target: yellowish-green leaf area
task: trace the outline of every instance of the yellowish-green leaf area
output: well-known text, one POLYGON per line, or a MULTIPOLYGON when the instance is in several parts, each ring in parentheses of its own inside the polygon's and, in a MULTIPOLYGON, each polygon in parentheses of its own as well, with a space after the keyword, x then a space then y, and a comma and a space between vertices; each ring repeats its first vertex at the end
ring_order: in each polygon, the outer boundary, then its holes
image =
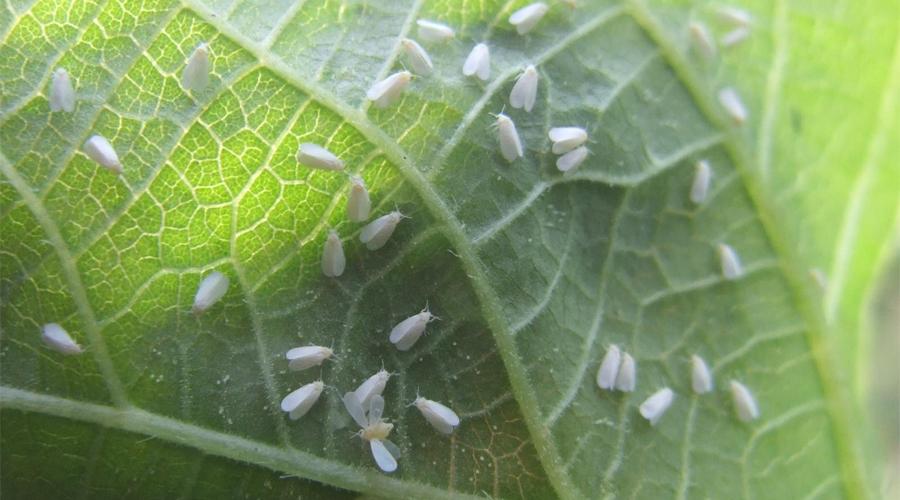
POLYGON ((330 0, 82 2, 7 2, 0 17, 0 220, 1 485, 3 498, 237 497, 332 498, 362 493, 388 497, 457 497, 820 498, 859 494, 854 458, 819 344, 820 331, 795 277, 804 272, 783 254, 742 154, 744 138, 730 130, 693 81, 681 44, 644 4, 584 0, 575 11, 558 2, 530 35, 521 37, 505 20, 522 2, 338 2, 330 0), (370 252, 357 240, 362 225, 346 220, 347 175, 298 166, 294 155, 300 142, 322 143, 368 184, 377 216, 397 208, 407 215, 386 247, 370 252), (397 473, 380 473, 339 398, 383 366, 391 371, 385 415, 395 426, 391 438, 402 450, 397 473), (412 36, 417 18, 440 20, 457 28, 455 41, 427 46, 436 67, 433 76, 415 78, 400 103, 383 110, 370 107, 363 97, 369 85, 403 66, 398 36, 412 36), (532 113, 507 108, 525 144, 526 156, 510 164, 500 156, 491 114, 503 110, 515 77, 528 62, 539 66, 539 99, 532 113), (578 171, 565 177, 556 171, 546 132, 561 124, 587 127, 591 154, 578 171), (600 359, 613 342, 638 360, 638 388, 631 394, 601 392, 593 382, 600 359), (387 341, 391 326, 428 305, 439 318, 410 352, 399 352, 387 341), (212 47, 211 86, 188 94, 178 85, 185 60, 202 40, 212 47), (463 420, 452 437, 439 435, 410 404, 417 393, 451 406, 463 420), (198 282, 213 269, 229 275, 233 284, 223 300, 199 318, 189 312, 198 282), (320 401, 300 421, 289 421, 278 404, 289 391, 320 378, 328 385, 320 401), (60 65, 70 71, 79 98, 75 113, 49 113, 47 96, 50 74, 60 65), (334 347, 338 358, 305 372, 288 372, 284 351, 307 343, 334 347), (93 133, 109 138, 125 165, 119 178, 91 162, 79 149, 93 133), (341 233, 347 255, 347 271, 338 279, 323 277, 318 259, 329 227, 341 233), (733 377, 754 390, 763 416, 750 424, 737 421, 726 388, 733 377), (42 345, 38 329, 45 322, 60 322, 87 351, 65 358, 42 345), (482 40, 492 47, 492 79, 485 84, 461 76, 461 64, 471 47, 482 40), (636 406, 664 385, 676 391, 675 403, 655 428, 640 417, 636 406), (700 207, 687 200, 695 161, 707 158, 715 171, 709 199, 700 207), (702 354, 715 373, 716 391, 700 397, 690 393, 690 355, 702 354), (735 282, 722 279, 714 248, 723 241, 738 250, 747 273, 735 282))

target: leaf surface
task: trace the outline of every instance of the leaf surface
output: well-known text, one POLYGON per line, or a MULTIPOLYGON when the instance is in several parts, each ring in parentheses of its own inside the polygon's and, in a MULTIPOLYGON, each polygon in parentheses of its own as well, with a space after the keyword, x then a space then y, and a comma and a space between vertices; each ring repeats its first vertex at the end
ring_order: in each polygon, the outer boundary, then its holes
MULTIPOLYGON (((824 328, 810 287, 801 282, 809 254, 792 250, 795 240, 785 236, 811 208, 781 220, 788 207, 807 207, 815 197, 778 198, 787 163, 784 105, 770 109, 773 93, 746 92, 753 119, 745 131, 729 127, 711 97, 719 82, 742 74, 732 54, 720 69, 697 69, 679 29, 688 15, 709 14, 663 3, 584 2, 575 12, 556 4, 528 37, 519 37, 505 19, 519 4, 435 2, 158 2, 9 3, 0 22, 0 124, 2 313, 2 492, 12 498, 57 494, 95 498, 122 495, 335 497, 359 492, 398 497, 494 496, 501 497, 855 497, 863 492, 842 403, 823 350, 824 328), (397 207, 407 215, 386 247, 373 253, 357 241, 361 226, 345 218, 348 176, 299 166, 294 155, 302 142, 323 144, 366 180, 377 216, 397 207), (339 397, 383 366, 394 374, 385 393, 393 440, 401 449, 400 470, 389 476, 377 471, 339 397), (427 46, 435 65, 434 76, 416 78, 399 103, 382 111, 365 103, 365 89, 403 65, 397 35, 414 37, 416 18, 442 20, 458 29, 455 42, 427 46), (531 113, 511 109, 527 155, 510 165, 500 155, 490 114, 502 111, 516 76, 530 62, 540 71, 538 102, 531 113), (638 361, 638 386, 633 394, 599 392, 592 380, 608 345, 618 344, 638 361), (575 174, 557 172, 545 131, 568 124, 589 129, 591 155, 575 174), (410 352, 398 352, 387 340, 392 325, 428 306, 439 318, 410 352), (320 377, 329 386, 319 403, 300 421, 288 421, 278 404, 289 391, 320 377), (463 421, 451 438, 439 434, 409 405, 418 393, 453 407, 463 421), (199 318, 189 313, 198 282, 213 269, 229 275, 233 284, 222 302, 199 318), (48 113, 48 77, 58 65, 69 69, 80 97, 74 114, 48 113), (178 84, 187 57, 204 40, 212 47, 211 86, 188 94, 178 84), (288 372, 284 352, 305 344, 333 346, 339 358, 304 373, 288 372), (96 132, 113 142, 126 169, 119 178, 97 167, 79 149, 96 132), (348 259, 347 272, 337 280, 323 277, 318 260, 329 227, 341 233, 348 259), (745 425, 736 420, 726 388, 729 379, 741 379, 757 395, 763 418, 745 425), (51 321, 63 324, 88 353, 64 359, 41 345, 39 326, 51 321), (472 45, 486 39, 492 47, 492 79, 485 84, 461 76, 461 65, 472 45), (636 406, 663 385, 676 391, 676 402, 655 428, 641 418, 636 406), (708 158, 715 172, 710 198, 699 208, 687 200, 695 161, 708 158), (689 359, 698 352, 714 369, 717 390, 700 398, 690 392, 689 359), (714 248, 724 241, 738 249, 747 273, 737 281, 723 280, 714 248), (770 158, 761 168, 752 144, 770 158)), ((890 116, 872 124, 875 170, 897 125, 890 116)), ((776 72, 774 94, 792 78, 775 52, 761 49, 751 60, 776 72)), ((845 244, 844 237, 824 238, 817 230, 795 237, 811 248, 845 244)), ((850 213, 856 196, 845 185, 834 213, 850 213)), ((895 102, 896 87, 872 77, 882 101, 895 102)))

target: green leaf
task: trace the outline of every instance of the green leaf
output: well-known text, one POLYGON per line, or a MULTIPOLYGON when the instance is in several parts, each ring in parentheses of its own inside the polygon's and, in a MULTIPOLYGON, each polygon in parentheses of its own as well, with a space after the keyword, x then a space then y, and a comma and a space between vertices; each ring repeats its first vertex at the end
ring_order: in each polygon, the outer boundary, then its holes
MULTIPOLYGON (((871 48, 888 72, 864 69, 857 82, 838 81, 840 65, 804 41, 821 38, 835 52, 847 30, 812 27, 803 5, 754 5, 754 37, 706 67, 689 54, 684 27, 689 17, 715 23, 711 9, 666 2, 585 2, 574 11, 557 3, 528 37, 518 36, 505 20, 520 3, 267 1, 9 3, 0 17, 0 226, 1 485, 4 497, 336 497, 357 492, 387 497, 734 497, 866 496, 856 444, 816 294, 805 275, 811 265, 827 268, 855 287, 827 291, 834 324, 855 325, 881 249, 890 241, 896 215, 872 218, 858 235, 827 230, 838 218, 851 228, 864 211, 899 206, 884 165, 899 128, 895 114, 878 111, 898 102, 897 17, 883 16, 871 48), (294 154, 302 141, 324 144, 367 180, 377 215, 397 207, 408 215, 385 248, 372 252, 358 242, 360 226, 345 219, 346 175, 299 167, 294 154), (384 397, 402 455, 396 474, 379 473, 339 398, 383 366, 394 373, 384 397), (397 34, 414 36, 416 18, 439 19, 457 28, 456 41, 429 46, 436 74, 415 79, 399 104, 383 110, 368 107, 364 90, 402 64, 397 34), (526 146, 526 157, 508 165, 500 155, 491 124, 525 62, 534 62, 541 73, 539 101, 532 113, 509 109, 526 146), (545 135, 550 125, 587 125, 592 153, 575 175, 559 175, 545 135), (592 380, 606 347, 615 342, 638 360, 638 390, 626 395, 599 391, 592 380), (398 353, 386 338, 393 324, 427 306, 440 317, 410 352, 398 353), (209 41, 213 56, 210 88, 187 94, 178 84, 186 58, 200 41, 209 41), (289 421, 277 404, 290 390, 321 377, 330 387, 303 420, 289 421), (439 434, 409 404, 418 393, 454 407, 463 423, 450 438, 439 434), (230 275, 233 285, 221 303, 198 318, 189 313, 197 284, 212 269, 230 275), (71 73, 80 99, 73 114, 47 112, 48 75, 60 65, 71 73), (828 106, 829 93, 861 92, 853 122, 870 132, 858 137, 846 131, 832 144, 829 125, 843 115, 828 106), (714 90, 725 83, 740 89, 752 113, 747 128, 730 128, 714 101, 714 90), (333 346, 339 357, 305 373, 287 372, 284 351, 307 343, 333 346), (330 227, 340 232, 348 255, 348 271, 337 280, 322 277, 318 258, 330 227), (79 149, 97 132, 113 142, 126 168, 119 178, 96 166, 79 149), (493 78, 485 85, 461 76, 460 65, 473 44, 486 39, 492 47, 493 78), (42 346, 38 329, 45 322, 61 322, 88 352, 64 358, 42 346), (745 425, 736 419, 726 390, 732 377, 749 385, 760 403, 763 417, 745 425), (686 200, 695 161, 709 158, 715 174, 710 200, 699 208, 686 200), (655 428, 641 418, 636 406, 663 385, 678 393, 672 407, 655 428), (691 394, 688 359, 697 352, 713 366, 718 389, 706 397, 691 394), (714 249, 722 241, 737 248, 748 272, 736 282, 721 279, 714 249), (815 188, 816 175, 856 180, 815 188)), ((846 8, 857 19, 880 8, 875 1, 846 8)))

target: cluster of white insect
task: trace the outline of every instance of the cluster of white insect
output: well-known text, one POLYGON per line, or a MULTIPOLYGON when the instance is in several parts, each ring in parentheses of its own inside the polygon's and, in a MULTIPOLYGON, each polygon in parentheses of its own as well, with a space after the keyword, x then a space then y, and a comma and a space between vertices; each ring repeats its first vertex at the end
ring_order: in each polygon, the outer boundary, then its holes
MULTIPOLYGON (((343 403, 353 419, 361 428, 357 435, 369 443, 373 458, 381 471, 392 472, 398 468, 399 449, 387 439, 394 427, 383 418, 385 403, 382 395, 392 374, 382 369, 365 380, 353 391, 344 394, 343 403)), ((579 126, 552 127, 548 133, 558 170, 567 174, 577 169, 587 158, 587 131, 579 126)), ((632 356, 611 344, 597 372, 596 383, 603 390, 633 392, 637 384, 637 364, 632 356)), ((186 91, 200 91, 209 85, 211 47, 203 41, 197 45, 186 61, 180 81, 186 91)), ((374 83, 366 93, 366 99, 378 108, 387 108, 398 101, 413 79, 412 72, 400 70, 374 83)), ((393 326, 388 339, 399 351, 409 351, 424 334, 428 324, 438 318, 426 308, 393 326)), ((515 80, 509 95, 510 107, 531 113, 537 100, 540 75, 535 65, 527 64, 515 80)), ((326 386, 321 379, 303 385, 283 398, 279 407, 294 421, 303 417, 318 401, 326 386)), ((204 313, 226 296, 230 278, 216 270, 203 278, 198 286, 192 308, 195 315, 204 313)), ((372 220, 360 230, 359 239, 370 251, 380 249, 387 243, 404 215, 396 210, 372 220)), ((460 425, 460 418, 451 408, 418 395, 412 403, 430 425, 443 434, 451 434, 460 425)), ((298 163, 314 170, 344 171, 345 162, 325 146, 308 142, 300 144, 296 156, 298 163)), ((64 68, 57 68, 52 75, 48 99, 51 112, 74 112, 76 96, 70 76, 64 68)), ((510 163, 524 156, 523 144, 512 118, 500 112, 495 117, 501 155, 510 163)), ((350 175, 347 199, 347 218, 359 224, 369 219, 371 208, 369 193, 362 176, 350 175)), ((301 371, 321 365, 335 355, 330 347, 308 345, 290 349, 285 354, 290 371, 301 371)), ((732 28, 717 43, 723 47, 735 46, 750 35, 751 18, 747 12, 731 7, 719 9, 719 17, 732 28)), ((335 278, 342 276, 347 265, 342 240, 333 228, 326 236, 321 262, 324 276, 335 278)), ((93 135, 83 145, 84 154, 116 175, 124 171, 113 145, 102 135, 93 135)), ((477 43, 462 64, 462 75, 488 81, 491 73, 491 52, 487 43, 477 43)), ((675 391, 665 386, 646 398, 639 406, 639 413, 655 426, 675 401, 675 391)), ((434 70, 434 64, 426 49, 414 39, 403 37, 398 41, 409 65, 416 74, 428 77, 434 70)), ((42 326, 41 337, 48 347, 66 355, 80 354, 84 351, 61 325, 49 323, 42 326)), ((748 422, 759 417, 759 408, 750 390, 740 382, 731 379, 729 388, 737 418, 748 422)), ((545 2, 536 2, 516 10, 507 20, 523 36, 533 30, 550 9, 545 2)), ((687 27, 695 50, 706 60, 713 60, 718 52, 716 39, 703 22, 692 21, 687 27)), ((696 162, 689 197, 694 204, 701 205, 707 198, 713 173, 706 159, 696 162)), ((702 357, 694 354, 691 358, 691 388, 698 396, 714 390, 713 374, 702 357)), ((428 44, 443 43, 455 38, 455 30, 442 23, 421 19, 417 21, 419 39, 428 44)), ((738 125, 746 123, 748 112, 736 90, 727 86, 719 91, 718 98, 729 117, 738 125)), ((718 245, 721 273, 728 280, 738 279, 744 274, 741 262, 734 248, 724 243, 718 245)), ((575 8, 574 0, 564 2, 575 8)))
MULTIPOLYGON (((733 47, 747 39, 751 31, 752 18, 747 11, 731 6, 722 6, 717 9, 718 18, 728 31, 719 38, 718 44, 725 48, 733 47)), ((688 33, 695 51, 707 62, 715 60, 718 50, 716 41, 707 25, 699 21, 691 21, 688 25, 688 33)), ((719 101, 729 118, 737 125, 742 125, 748 120, 748 113, 743 101, 737 91, 730 87, 724 87, 718 93, 719 101)))
MULTIPOLYGON (((622 351, 615 345, 610 345, 597 372, 596 383, 599 388, 606 390, 617 390, 625 392, 634 392, 636 385, 636 363, 632 356, 622 351)), ((645 399, 639 407, 640 414, 654 427, 675 401, 675 393, 671 388, 665 387, 658 390, 645 399)), ((731 381, 730 390, 737 417, 746 422, 758 418, 759 412, 757 404, 748 388, 739 382, 731 381)), ((712 373, 704 360, 698 355, 691 355, 691 388, 695 394, 700 395, 711 392, 714 386, 712 373)))
POLYGON ((636 386, 637 376, 637 369, 635 360, 629 353, 623 352, 615 345, 611 345, 603 359, 597 373, 596 382, 601 389, 610 390, 618 390, 624 392, 633 392, 636 386))
MULTIPOLYGON (((390 473, 397 469, 400 456, 399 448, 387 439, 393 429, 393 425, 382 419, 385 406, 383 394, 391 377, 390 373, 383 369, 364 380, 354 391, 346 392, 342 398, 343 404, 352 418, 362 429, 356 434, 369 443, 371 452, 376 464, 382 471, 390 473)), ((460 418, 452 409, 443 404, 417 395, 416 399, 409 405, 416 407, 429 424, 443 434, 451 434, 460 425, 460 418)), ((306 384, 288 394, 281 402, 281 410, 288 413, 290 420, 297 420, 306 415, 319 399, 325 387, 321 379, 306 384)), ((311 345, 292 349, 285 353, 291 370, 297 371, 321 365, 325 361, 333 356, 333 351, 329 348, 311 345)))
POLYGON ((565 127, 554 127, 549 130, 548 135, 552 143, 551 150, 554 154, 560 155, 556 162, 557 169, 565 173, 574 171, 583 163, 587 156, 589 151, 583 144, 587 141, 588 136, 587 131, 583 128, 575 126, 569 126, 565 127))
MULTIPOLYGON (((198 91, 206 87, 209 83, 210 63, 210 52, 209 45, 203 42, 196 47, 187 60, 182 75, 181 84, 184 89, 198 91)), ((63 68, 58 68, 52 75, 48 101, 52 112, 62 111, 71 112, 75 110, 75 92, 68 72, 63 68)), ((123 174, 123 166, 114 148, 108 139, 101 135, 95 133, 83 144, 83 151, 89 158, 105 168, 116 174, 123 174)), ((319 168, 328 168, 321 165, 319 168)))

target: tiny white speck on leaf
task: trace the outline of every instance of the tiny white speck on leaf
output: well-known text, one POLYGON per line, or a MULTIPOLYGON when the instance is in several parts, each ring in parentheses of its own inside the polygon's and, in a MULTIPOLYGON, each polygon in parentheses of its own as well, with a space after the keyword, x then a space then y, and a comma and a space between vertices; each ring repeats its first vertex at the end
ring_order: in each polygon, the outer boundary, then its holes
POLYGON ((330 230, 324 245, 321 263, 323 274, 328 277, 339 277, 344 273, 346 261, 342 243, 338 233, 334 230, 330 230))
POLYGON ((713 389, 713 378, 710 370, 705 361, 699 355, 692 355, 691 360, 691 371, 692 389, 697 394, 705 394, 709 392, 713 389))
POLYGON ((347 210, 348 218, 354 222, 362 222, 368 219, 371 208, 371 200, 366 186, 362 178, 358 176, 352 176, 350 180, 350 185, 347 206, 347 210))
POLYGON ((344 162, 330 151, 322 146, 312 143, 302 143, 299 147, 297 155, 298 162, 306 166, 319 169, 340 171, 344 169, 344 162))
POLYGON ((720 6, 717 10, 717 14, 721 20, 733 26, 749 26, 752 22, 752 17, 749 12, 743 9, 732 6, 720 6))
POLYGON ((383 398, 379 395, 375 395, 366 403, 361 402, 353 391, 344 394, 343 399, 344 406, 353 419, 361 428, 357 435, 370 444, 370 450, 374 460, 381 470, 388 473, 395 471, 398 467, 397 460, 401 454, 398 447, 387 439, 393 428, 392 424, 385 422, 382 418, 385 404, 383 398))
POLYGON ((392 74, 384 79, 373 84, 367 92, 365 97, 369 100, 378 108, 385 108, 397 101, 412 79, 412 74, 408 71, 404 70, 392 74))
POLYGON ((476 76, 483 81, 487 81, 490 77, 490 51, 488 46, 484 43, 480 43, 475 45, 465 60, 463 67, 463 74, 466 76, 476 76))
POLYGON ((564 154, 557 159, 556 164, 558 170, 565 173, 573 172, 584 162, 588 155, 589 151, 585 146, 581 146, 564 154))
POLYGON ((731 380, 729 385, 735 410, 737 415, 740 420, 746 422, 757 419, 760 414, 756 400, 748 388, 743 384, 735 380, 731 380))
POLYGON ((718 251, 721 269, 723 277, 729 280, 734 280, 740 278, 743 274, 743 267, 740 259, 734 248, 727 244, 718 244, 718 251))
POLYGON ((549 10, 549 6, 543 2, 535 2, 519 9, 512 13, 508 20, 510 24, 514 26, 518 34, 523 35, 531 31, 549 10))
POLYGON ((403 320, 394 327, 390 333, 389 338, 390 342, 395 345, 398 350, 403 351, 409 350, 419 339, 425 331, 427 324, 437 318, 425 309, 420 312, 403 320))
POLYGON ((693 203, 698 204, 702 204, 707 198, 712 175, 712 171, 708 160, 699 160, 695 166, 695 173, 690 192, 690 198, 693 203))
POLYGON ((417 397, 413 404, 417 407, 423 416, 435 429, 444 434, 451 434, 460 423, 458 415, 450 408, 438 402, 421 397, 417 397))
POLYGON ((511 106, 516 109, 523 108, 526 112, 530 112, 533 108, 536 100, 538 85, 539 75, 534 65, 528 65, 523 72, 518 77, 511 91, 509 99, 511 106))
POLYGON ((410 65, 415 72, 421 75, 429 75, 433 70, 433 64, 431 58, 423 47, 414 40, 407 38, 402 38, 400 43, 405 53, 410 65))
POLYGON ((515 125, 512 119, 503 113, 497 115, 496 122, 501 152, 502 155, 509 163, 524 155, 523 146, 515 125))
POLYGON ((297 420, 306 414, 318 400, 324 388, 324 383, 321 381, 317 381, 305 385, 287 395, 281 402, 281 409, 289 414, 290 420, 297 420))
POLYGON ((636 363, 632 356, 628 353, 624 351, 619 370, 615 382, 615 389, 624 392, 633 392, 636 386, 637 374, 636 363))
POLYGON ((739 44, 747 39, 751 33, 749 27, 739 27, 730 31, 721 37, 721 43, 723 47, 732 47, 739 44))
POLYGON ((49 104, 51 112, 56 112, 61 111, 70 112, 74 111, 75 105, 75 92, 68 72, 63 68, 57 68, 52 75, 49 96, 49 104))
POLYGON ((368 405, 372 397, 376 395, 381 395, 385 389, 386 385, 390 378, 391 374, 385 370, 382 369, 361 383, 359 387, 354 392, 355 396, 364 407, 368 405))
POLYGON ((192 310, 195 315, 199 315, 207 310, 220 300, 227 292, 230 282, 229 278, 220 272, 215 271, 203 278, 198 287, 193 304, 192 310))
POLYGON ((311 345, 289 349, 284 356, 288 361, 288 366, 291 371, 300 371, 312 367, 321 365, 324 361, 332 357, 334 351, 327 347, 311 345))
POLYGON ((446 24, 440 23, 433 21, 421 19, 417 20, 418 31, 417 32, 420 39, 430 43, 443 42, 454 38, 455 34, 454 30, 446 24))
POLYGON ((60 325, 56 323, 49 323, 42 326, 41 338, 47 346, 56 351, 66 355, 77 355, 83 352, 82 348, 76 343, 65 329, 60 325))
POLYGON ((607 390, 613 390, 621 361, 621 352, 616 345, 610 345, 602 361, 597 373, 596 382, 599 388, 607 390))
POLYGON ((674 399, 674 392, 667 387, 659 390, 644 401, 639 407, 639 411, 642 416, 650 422, 651 426, 655 426, 671 405, 674 399))
POLYGON ((398 211, 393 211, 374 220, 364 227, 360 233, 359 238, 360 242, 364 243, 369 250, 376 250, 382 248, 387 242, 404 216, 398 211))
POLYGON ((189 57, 182 75, 182 87, 187 90, 201 90, 207 86, 209 82, 210 63, 209 58, 209 47, 207 43, 200 43, 195 49, 189 57))
POLYGON ((554 127, 549 130, 548 135, 553 144, 551 149, 554 154, 564 154, 584 144, 589 136, 584 128, 575 126, 569 126, 567 127, 554 127))
POLYGON ((705 60, 711 60, 716 56, 717 50, 715 41, 705 24, 696 21, 689 24, 689 32, 695 49, 705 60))
POLYGON ((736 90, 730 87, 727 87, 720 90, 718 94, 719 101, 729 116, 737 125, 741 125, 745 123, 748 117, 748 112, 742 100, 736 90))
POLYGON ((123 167, 116 152, 111 144, 105 137, 98 135, 93 135, 84 143, 83 150, 87 156, 105 168, 117 174, 123 173, 123 167))

